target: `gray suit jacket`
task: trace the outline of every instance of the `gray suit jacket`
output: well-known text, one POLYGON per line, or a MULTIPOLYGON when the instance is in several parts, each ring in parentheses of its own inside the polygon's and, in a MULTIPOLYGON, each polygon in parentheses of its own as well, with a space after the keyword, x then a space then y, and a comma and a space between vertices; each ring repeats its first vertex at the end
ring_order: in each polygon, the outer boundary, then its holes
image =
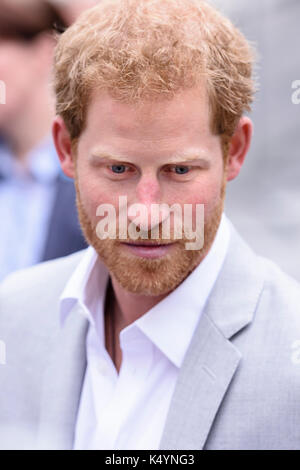
MULTIPOLYGON (((300 449, 300 285, 279 270, 272 262, 255 255, 240 237, 234 228, 228 254, 220 274, 201 317, 182 365, 160 443, 160 449, 300 449)), ((59 328, 58 299, 66 283, 82 256, 83 251, 58 260, 50 261, 11 275, 0 287, 0 339, 6 343, 6 365, 0 365, 0 447, 4 449, 72 449, 76 419, 86 365, 85 341, 89 323, 75 306, 63 329, 59 328)))

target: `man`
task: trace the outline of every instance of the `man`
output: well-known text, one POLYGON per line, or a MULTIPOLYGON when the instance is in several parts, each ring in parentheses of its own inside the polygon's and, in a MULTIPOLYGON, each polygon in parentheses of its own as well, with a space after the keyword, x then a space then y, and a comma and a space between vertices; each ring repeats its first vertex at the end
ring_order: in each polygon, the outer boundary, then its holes
POLYGON ((50 92, 50 79, 55 41, 53 35, 53 27, 66 28, 68 24, 58 9, 53 7, 50 2, 38 0, 0 0, 0 79, 5 85, 5 103, 0 105, 0 215, 2 222, 0 234, 0 280, 14 270, 26 267, 41 261, 64 256, 86 247, 77 218, 75 202, 75 192, 73 182, 64 176, 61 170, 51 135, 51 125, 53 118, 53 102, 50 92))
POLYGON ((53 136, 64 174, 75 179, 79 219, 90 248, 77 254, 39 265, 10 276, 0 287, 0 330, 7 357, 0 369, 0 440, 2 448, 103 449, 295 449, 299 446, 299 388, 300 290, 298 284, 279 270, 272 262, 255 255, 238 234, 223 212, 226 184, 239 174, 251 141, 252 123, 243 113, 250 108, 254 88, 251 76, 253 54, 245 39, 233 25, 208 4, 200 0, 156 0, 141 2, 137 0, 108 0, 84 14, 60 37, 55 56, 55 88, 58 114, 53 123, 53 136), (192 224, 180 233, 177 214, 168 209, 176 204, 190 209, 192 224), (192 250, 188 244, 204 229, 204 242, 192 250), (204 228, 198 226, 199 209, 204 207, 204 228), (156 219, 152 217, 152 210, 158 203, 162 209, 156 219), (169 221, 170 235, 164 238, 165 221, 169 221), (158 236, 151 235, 158 228, 158 236))

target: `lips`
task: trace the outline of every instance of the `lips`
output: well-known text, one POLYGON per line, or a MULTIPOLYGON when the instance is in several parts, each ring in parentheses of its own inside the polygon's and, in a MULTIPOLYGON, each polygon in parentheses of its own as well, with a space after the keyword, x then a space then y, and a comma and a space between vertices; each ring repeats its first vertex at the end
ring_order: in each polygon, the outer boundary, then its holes
POLYGON ((175 242, 167 243, 139 242, 135 241, 134 243, 130 242, 122 243, 122 245, 126 247, 126 249, 136 256, 146 258, 157 258, 162 257, 169 253, 172 249, 171 247, 175 242))
POLYGON ((146 242, 125 242, 126 245, 134 246, 147 247, 154 247, 167 246, 171 244, 173 244, 173 242, 169 243, 164 243, 146 242))

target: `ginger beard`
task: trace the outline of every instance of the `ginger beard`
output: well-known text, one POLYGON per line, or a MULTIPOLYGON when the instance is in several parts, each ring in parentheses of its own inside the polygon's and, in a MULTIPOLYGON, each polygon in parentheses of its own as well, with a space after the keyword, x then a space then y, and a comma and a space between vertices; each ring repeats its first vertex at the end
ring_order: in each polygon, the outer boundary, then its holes
MULTIPOLYGON (((211 247, 220 223, 224 206, 226 187, 226 171, 224 175, 219 200, 204 223, 204 243, 202 248, 197 250, 187 250, 184 245, 193 241, 182 236, 182 239, 175 239, 171 237, 168 241, 175 240, 176 244, 172 247, 171 252, 159 258, 151 259, 139 257, 127 252, 121 245, 122 242, 132 241, 128 235, 128 240, 118 239, 118 228, 116 239, 99 239, 96 233, 97 222, 93 224, 83 205, 79 189, 77 171, 75 180, 76 194, 76 202, 81 228, 88 243, 93 247, 113 278, 126 290, 135 294, 155 296, 168 293, 175 289, 195 268, 204 258, 211 247)), ((156 238, 154 243, 167 243, 166 239, 156 238)), ((151 240, 151 231, 149 231, 147 240, 151 240)))

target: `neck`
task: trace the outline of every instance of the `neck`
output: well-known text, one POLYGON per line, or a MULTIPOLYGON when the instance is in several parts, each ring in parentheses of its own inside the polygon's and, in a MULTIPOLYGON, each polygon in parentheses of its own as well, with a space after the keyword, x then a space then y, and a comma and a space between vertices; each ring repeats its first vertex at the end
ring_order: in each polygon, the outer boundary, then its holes
POLYGON ((116 305, 115 314, 115 319, 116 325, 119 331, 135 321, 142 316, 162 300, 169 294, 167 293, 157 296, 150 296, 135 294, 127 291, 117 282, 113 276, 111 277, 115 300, 116 305))
POLYGON ((30 98, 30 104, 23 106, 22 112, 19 112, 17 117, 14 117, 13 122, 8 121, 5 126, 1 131, 15 158, 26 168, 28 164, 28 159, 30 151, 42 141, 49 134, 54 113, 53 112, 53 106, 50 100, 48 90, 43 93, 37 93, 30 98))
MULTIPOLYGON (((115 326, 119 331, 132 323, 141 317, 170 294, 171 291, 160 295, 155 296, 135 294, 128 291, 121 286, 111 273, 111 280, 113 291, 115 306, 115 326)), ((193 268, 194 270, 206 256, 211 248, 214 238, 212 238, 211 242, 207 245, 205 250, 193 268)))

